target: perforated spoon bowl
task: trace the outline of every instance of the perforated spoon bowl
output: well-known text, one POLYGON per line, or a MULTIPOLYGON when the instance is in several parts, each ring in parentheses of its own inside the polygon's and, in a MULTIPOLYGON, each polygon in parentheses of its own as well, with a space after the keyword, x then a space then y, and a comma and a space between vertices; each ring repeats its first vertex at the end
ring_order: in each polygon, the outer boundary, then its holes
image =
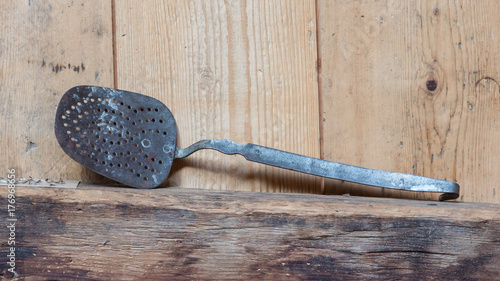
POLYGON ((136 93, 108 88, 92 86, 76 86, 67 91, 62 97, 56 112, 55 125, 55 135, 62 149, 75 161, 97 173, 126 185, 138 188, 155 188, 167 178, 175 158, 183 158, 200 149, 213 149, 226 154, 239 154, 251 161, 315 175, 375 186, 403 190, 441 193, 440 200, 456 199, 459 195, 459 185, 453 182, 413 175, 369 169, 300 155, 253 144, 240 145, 229 140, 202 140, 182 150, 176 146, 177 129, 174 117, 168 108, 161 102, 151 97, 136 93))

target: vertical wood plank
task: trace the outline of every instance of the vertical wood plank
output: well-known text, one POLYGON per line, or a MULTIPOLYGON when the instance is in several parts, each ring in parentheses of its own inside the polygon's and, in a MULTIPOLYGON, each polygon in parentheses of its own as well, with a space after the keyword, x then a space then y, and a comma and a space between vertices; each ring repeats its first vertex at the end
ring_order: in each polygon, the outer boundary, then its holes
POLYGON ((54 120, 55 110, 61 96, 70 87, 80 84, 88 84, 112 86, 113 82, 111 8, 110 1, 1 1, 0 6, 0 81, 0 142, 2 146, 0 158, 0 173, 4 174, 8 168, 15 168, 17 177, 80 179, 100 182, 101 178, 85 169, 65 155, 58 145, 54 135, 54 120))
MULTIPOLYGON (((138 3, 134 1, 116 1, 116 16, 117 86, 122 89, 134 91, 152 96, 161 100, 171 109, 176 119, 179 133, 178 146, 185 147, 203 139, 229 139, 241 143, 250 142, 319 158, 319 132, 316 60, 316 22, 314 1, 151 1, 138 3)), ((202 151, 194 154, 187 159, 174 161, 173 171, 165 185, 222 189, 230 188, 260 191, 300 191, 319 192, 320 179, 248 162, 239 156, 228 156, 212 151, 202 151)))
MULTIPOLYGON (((500 20, 497 15, 500 5, 495 1, 413 1, 405 2, 388 0, 375 2, 348 1, 344 2, 319 1, 319 47, 321 55, 321 88, 323 108, 324 156, 328 159, 366 167, 429 176, 458 182, 462 187, 460 200, 467 201, 500 202, 495 190, 500 180, 498 161, 500 154, 497 143, 500 130, 498 123, 498 87, 500 54, 498 53, 499 45, 500 20)), ((359 187, 351 184, 327 181, 326 188, 330 193, 344 193, 429 199, 431 195, 359 187)))

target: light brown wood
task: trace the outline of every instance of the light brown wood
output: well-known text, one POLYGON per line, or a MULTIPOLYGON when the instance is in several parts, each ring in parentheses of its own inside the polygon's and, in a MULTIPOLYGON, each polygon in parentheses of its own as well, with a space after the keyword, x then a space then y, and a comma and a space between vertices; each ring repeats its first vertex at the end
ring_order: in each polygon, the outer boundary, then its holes
MULTIPOLYGON (((341 1, 319 1, 318 4, 321 95, 324 140, 323 144, 324 158, 366 167, 421 175, 456 181, 462 186, 460 201, 500 202, 500 196, 497 191, 500 180, 499 166, 500 152, 498 144, 500 133, 500 118, 498 114, 500 95, 498 84, 499 78, 500 19, 496 13, 500 8, 498 1, 341 1)), ((326 193, 348 193, 352 194, 430 199, 432 195, 417 193, 407 195, 397 191, 374 189, 365 190, 351 184, 326 181, 326 193)))
MULTIPOLYGON (((418 279, 461 280, 465 279, 492 280, 499 275, 500 249, 500 211, 497 206, 488 204, 432 202, 358 197, 203 190, 170 188, 166 189, 142 190, 93 186, 74 189, 18 187, 16 204, 17 270, 23 280, 57 279, 118 280, 223 280, 227 279, 256 280, 411 280, 418 279)), ((6 255, 0 257, 0 272, 8 277, 6 255)), ((7 188, 0 187, 0 200, 6 203, 7 188)), ((0 237, 9 237, 9 229, 4 226, 0 228, 0 237)))
MULTIPOLYGON (((139 5, 133 1, 74 1, 67 3, 52 1, 3 1, 0 5, 0 136, 1 152, 0 171, 15 167, 20 177, 77 179, 92 182, 108 181, 84 168, 63 154, 53 135, 53 115, 60 96, 71 86, 82 84, 113 86, 154 96, 168 105, 176 116, 179 129, 179 146, 184 147, 203 138, 230 139, 242 143, 250 142, 297 153, 372 168, 416 174, 456 181, 462 185, 461 201, 500 202, 498 189, 500 149, 497 144, 500 134, 499 100, 500 30, 497 1, 376 1, 213 1, 145 1, 139 5)), ((434 195, 384 190, 328 180, 323 190, 321 179, 250 163, 239 156, 229 156, 205 150, 175 163, 171 178, 163 185, 207 188, 367 195, 426 199, 436 199, 434 195)))
POLYGON ((62 94, 71 87, 78 84, 88 84, 112 86, 113 82, 111 8, 110 1, 0 1, 0 91, 0 160, 0 173, 4 176, 8 168, 16 168, 18 176, 41 178, 83 179, 89 181, 97 181, 102 180, 72 160, 60 149, 54 135, 54 120, 56 107, 62 94))
MULTIPOLYGON (((180 147, 185 147, 203 139, 229 139, 241 143, 253 143, 315 157, 320 157, 318 98, 316 63, 316 22, 314 1, 148 1, 139 4, 134 1, 117 1, 115 6, 116 22, 117 87, 153 96, 161 100, 172 110, 177 122, 180 147)), ((174 169, 166 185, 220 189, 236 188, 244 190, 269 191, 320 192, 320 179, 248 162, 238 156, 228 156, 212 151, 202 151, 194 154, 187 159, 174 162, 174 169)))

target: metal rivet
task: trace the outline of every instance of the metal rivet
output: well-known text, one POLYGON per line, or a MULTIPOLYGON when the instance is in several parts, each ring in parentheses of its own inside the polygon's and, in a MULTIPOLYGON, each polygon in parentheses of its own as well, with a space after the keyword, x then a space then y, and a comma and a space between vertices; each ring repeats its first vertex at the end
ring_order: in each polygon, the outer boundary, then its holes
POLYGON ((148 148, 146 147, 150 147, 151 143, 148 139, 143 139, 141 143, 143 147, 148 148))

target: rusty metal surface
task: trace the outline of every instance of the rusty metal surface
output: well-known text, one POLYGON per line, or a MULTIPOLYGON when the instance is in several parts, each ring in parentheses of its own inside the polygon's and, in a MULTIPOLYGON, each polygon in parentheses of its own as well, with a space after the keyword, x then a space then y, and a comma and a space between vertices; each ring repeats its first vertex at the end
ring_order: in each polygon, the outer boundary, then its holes
POLYGON ((202 140, 184 149, 176 148, 177 130, 175 120, 169 109, 161 102, 153 98, 135 93, 107 88, 88 86, 78 86, 69 90, 63 96, 57 109, 55 127, 56 137, 63 150, 77 162, 102 175, 127 185, 139 188, 152 188, 161 184, 167 178, 174 158, 185 158, 199 149, 213 149, 226 154, 240 154, 250 161, 314 175, 386 188, 422 192, 434 192, 441 193, 440 200, 456 199, 459 195, 459 185, 453 182, 413 175, 364 168, 305 156, 252 144, 241 145, 229 140, 202 140))
POLYGON ((62 149, 73 159, 84 166, 104 176, 127 185, 139 188, 153 188, 162 183, 167 177, 170 171, 176 147, 177 129, 173 115, 165 105, 156 99, 140 94, 107 88, 88 86, 78 86, 69 90, 63 95, 56 111, 55 126, 56 137, 62 149))

